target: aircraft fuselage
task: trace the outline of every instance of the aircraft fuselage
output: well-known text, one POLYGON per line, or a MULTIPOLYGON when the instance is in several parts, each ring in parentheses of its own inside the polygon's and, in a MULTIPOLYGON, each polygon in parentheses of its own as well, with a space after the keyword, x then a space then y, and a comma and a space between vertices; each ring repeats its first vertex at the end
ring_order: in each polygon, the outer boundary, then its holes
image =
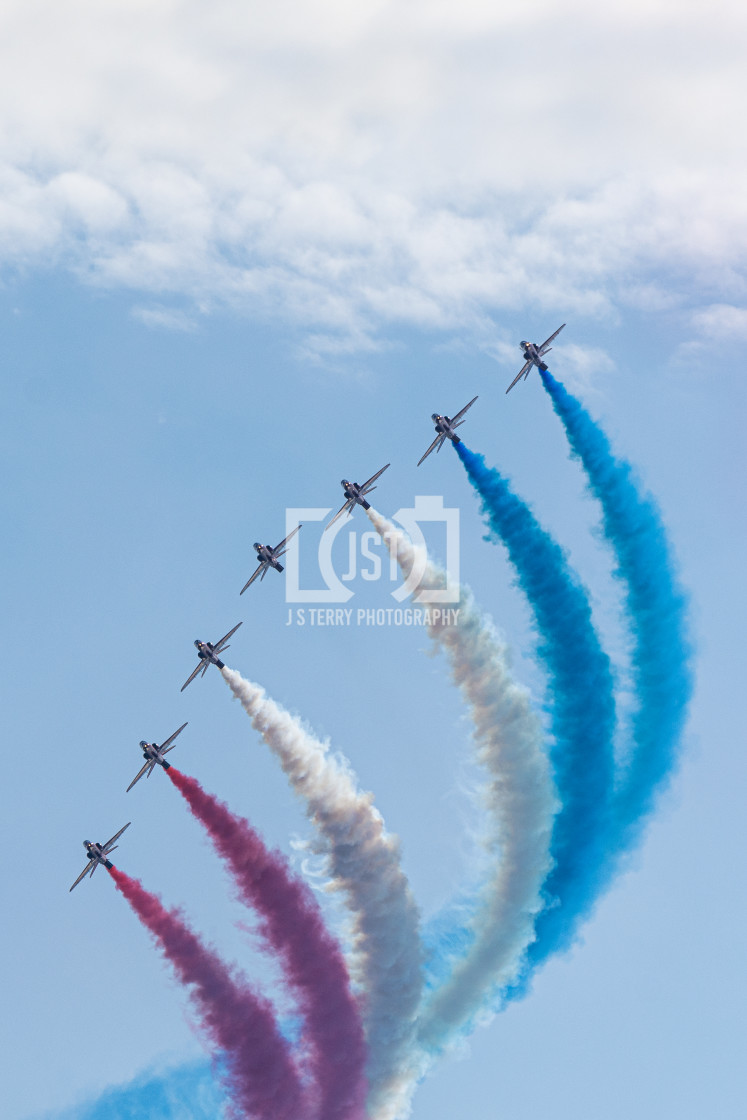
POLYGON ((203 642, 199 640, 195 640, 195 646, 198 651, 198 657, 202 660, 206 660, 213 664, 223 667, 221 663, 215 654, 213 644, 209 642, 203 642))
POLYGON ((103 849, 103 845, 93 842, 84 841, 84 847, 86 851, 87 858, 95 863, 101 863, 108 868, 112 867, 111 861, 107 859, 103 849))
POLYGON ((140 745, 142 749, 144 759, 148 761, 153 761, 168 770, 170 764, 166 763, 157 744, 141 741, 140 745))
POLYGON ((442 435, 454 442, 460 442, 460 437, 457 436, 452 426, 452 420, 447 416, 443 416, 439 414, 432 414, 432 418, 435 423, 435 430, 437 434, 442 435))
POLYGON ((256 543, 255 542, 254 547, 256 551, 259 562, 282 572, 283 568, 279 563, 275 556, 275 552, 273 547, 256 543))
POLYGON ((548 366, 543 361, 538 348, 536 344, 524 341, 522 341, 521 346, 525 360, 530 362, 539 369, 545 371, 548 366))
POLYGON ((362 487, 358 484, 347 480, 342 480, 341 484, 344 492, 345 498, 355 504, 359 504, 365 509, 371 508, 369 505, 361 495, 361 491, 362 487))

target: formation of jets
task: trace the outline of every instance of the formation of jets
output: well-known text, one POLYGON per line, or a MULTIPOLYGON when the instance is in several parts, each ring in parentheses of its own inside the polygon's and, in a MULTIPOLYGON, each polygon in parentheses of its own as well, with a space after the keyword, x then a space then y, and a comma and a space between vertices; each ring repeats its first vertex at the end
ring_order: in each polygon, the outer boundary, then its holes
POLYGON ((520 344, 526 362, 506 391, 507 394, 522 377, 526 379, 533 366, 544 372, 548 369, 547 364, 542 361, 543 357, 551 348, 551 344, 566 324, 562 324, 553 334, 540 345, 522 340, 520 344))
POLYGON ((184 691, 189 684, 200 674, 204 676, 210 664, 220 669, 225 667, 223 661, 217 656, 229 647, 225 644, 228 640, 238 629, 243 624, 240 622, 215 644, 197 639, 194 644, 198 651, 199 662, 182 687, 180 691, 184 691))
POLYGON ((142 740, 140 746, 145 762, 141 769, 127 788, 128 793, 143 776, 150 777, 156 765, 160 765, 165 771, 169 769, 170 763, 166 762, 164 756, 176 746, 175 740, 187 725, 186 721, 182 726, 160 745, 142 740))
POLYGON ((346 499, 342 507, 335 515, 325 528, 325 531, 333 525, 344 512, 350 516, 357 503, 365 510, 370 509, 370 503, 365 500, 365 496, 377 488, 373 484, 391 464, 387 464, 363 484, 359 484, 345 479, 341 480, 341 485, 346 499))
MULTIPOLYGON (((343 505, 324 529, 329 529, 343 514, 352 515, 357 504, 367 511, 371 505, 365 498, 376 488, 374 484, 391 464, 387 464, 362 484, 343 479, 341 483, 345 498, 343 505)), ((187 725, 186 722, 160 745, 142 740, 140 744, 144 760, 143 766, 127 788, 128 793, 143 776, 149 777, 157 765, 166 770, 171 766, 164 756, 176 747, 175 741, 187 725)), ((259 577, 260 583, 270 568, 282 573, 284 569, 279 560, 286 552, 289 544, 301 528, 300 524, 275 547, 254 542, 259 565, 241 590, 240 595, 259 577)), ((240 622, 215 644, 197 639, 194 644, 198 652, 198 663, 182 687, 181 692, 199 675, 204 676, 211 664, 220 669, 225 667, 219 655, 229 648, 227 643, 243 623, 240 622)), ((465 422, 465 415, 478 398, 476 396, 453 417, 434 413, 431 418, 435 425, 436 437, 418 462, 418 467, 434 450, 439 451, 447 439, 456 445, 461 441, 455 430, 465 422)), ((99 863, 110 869, 113 865, 108 857, 117 846, 116 842, 129 826, 129 822, 104 844, 83 841, 88 863, 72 885, 71 891, 87 876, 92 876, 99 863)), ((541 345, 525 341, 520 343, 526 363, 506 390, 507 394, 522 377, 526 378, 533 367, 546 372, 548 368, 543 359, 565 324, 563 324, 541 345)))
POLYGON ((418 462, 418 467, 434 450, 439 451, 447 439, 456 444, 462 441, 457 435, 455 429, 465 422, 464 418, 466 413, 478 398, 476 396, 452 418, 434 413, 431 417, 435 424, 436 438, 418 462))
POLYGON ((70 892, 87 876, 92 876, 98 865, 102 864, 109 869, 113 866, 108 857, 117 846, 115 842, 129 826, 131 822, 128 822, 104 844, 87 841, 83 842, 87 857, 88 863, 70 888, 70 892))
POLYGON ((240 595, 259 577, 261 583, 270 567, 281 573, 285 569, 277 560, 286 553, 288 544, 302 526, 299 524, 286 538, 277 545, 273 547, 255 542, 253 546, 257 554, 259 565, 242 589, 240 595))

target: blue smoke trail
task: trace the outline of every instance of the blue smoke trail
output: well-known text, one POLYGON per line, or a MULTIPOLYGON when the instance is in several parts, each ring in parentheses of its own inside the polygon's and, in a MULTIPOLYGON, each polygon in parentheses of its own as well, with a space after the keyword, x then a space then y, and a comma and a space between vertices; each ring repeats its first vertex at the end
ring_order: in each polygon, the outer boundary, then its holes
POLYGON ((421 935, 424 952, 424 985, 426 993, 431 993, 443 987, 451 980, 455 965, 467 955, 473 947, 476 939, 474 924, 475 915, 478 909, 480 896, 479 883, 460 891, 424 924, 421 935))
POLYGON ((653 811, 657 795, 666 784, 675 765, 693 686, 692 651, 687 631, 687 600, 677 581, 672 556, 660 513, 653 499, 643 494, 630 464, 614 456, 608 438, 580 404, 548 371, 540 371, 543 383, 566 430, 573 457, 581 459, 591 492, 602 505, 604 536, 614 550, 617 565, 615 575, 623 584, 625 609, 634 639, 632 665, 637 705, 632 718, 632 749, 616 794, 615 813, 618 852, 630 848, 640 840, 646 817, 653 811))
POLYGON ((96 1101, 76 1106, 61 1113, 47 1114, 45 1120, 141 1120, 146 1117, 150 1120, 220 1120, 228 1106, 216 1069, 205 1061, 196 1061, 173 1069, 162 1075, 142 1075, 130 1084, 106 1090, 96 1101))
POLYGON ((612 673, 608 657, 602 649, 592 623, 589 598, 559 545, 543 530, 527 505, 512 492, 506 480, 462 443, 453 444, 479 496, 492 536, 505 544, 519 584, 529 601, 539 633, 538 656, 548 675, 552 740, 551 761, 561 804, 553 829, 550 852, 555 865, 545 881, 546 908, 537 916, 535 941, 529 946, 521 976, 505 997, 514 998, 525 994, 532 972, 551 954, 569 948, 581 919, 588 915, 603 883, 610 824, 610 802, 613 790, 615 709, 612 673))

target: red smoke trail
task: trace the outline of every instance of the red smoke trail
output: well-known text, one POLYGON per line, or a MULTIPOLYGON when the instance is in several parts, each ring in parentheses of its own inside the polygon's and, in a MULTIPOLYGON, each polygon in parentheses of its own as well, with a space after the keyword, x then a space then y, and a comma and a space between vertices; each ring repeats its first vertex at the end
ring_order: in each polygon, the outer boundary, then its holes
POLYGON ((198 1011, 204 1032, 215 1046, 225 1055, 229 1090, 241 1116, 258 1120, 297 1120, 308 1115, 298 1074, 288 1044, 279 1032, 270 1004, 230 972, 227 966, 188 929, 178 911, 167 911, 157 897, 146 891, 138 882, 112 866, 109 873, 142 922, 154 936, 182 982, 192 988, 191 997, 198 1011))
POLYGON ((283 964, 285 974, 297 993, 308 1031, 313 1072, 319 1091, 319 1115, 322 1120, 362 1120, 365 1115, 365 1078, 366 1048, 359 1009, 350 989, 348 973, 340 948, 325 926, 319 907, 307 885, 291 873, 282 855, 268 850, 250 823, 234 815, 227 806, 205 792, 198 783, 172 766, 166 773, 187 801, 194 815, 207 830, 220 856, 228 863, 242 902, 257 910, 261 916, 260 931, 283 964))

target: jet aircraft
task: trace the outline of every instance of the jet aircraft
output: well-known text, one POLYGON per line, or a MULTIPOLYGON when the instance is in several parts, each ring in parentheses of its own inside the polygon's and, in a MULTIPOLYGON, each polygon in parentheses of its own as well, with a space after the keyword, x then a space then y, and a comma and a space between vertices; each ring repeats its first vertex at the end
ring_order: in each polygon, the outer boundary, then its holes
POLYGON ((201 673, 203 677, 211 663, 220 669, 224 668, 224 662, 219 659, 218 655, 230 647, 223 645, 238 629, 242 624, 241 622, 216 643, 204 642, 198 639, 194 643, 198 651, 199 663, 180 690, 182 691, 201 673))
POLYGON ((140 746, 143 752, 145 763, 139 772, 127 788, 128 793, 144 775, 150 776, 157 764, 167 770, 171 767, 169 763, 163 757, 177 745, 174 741, 187 725, 186 721, 182 726, 160 745, 141 741, 140 746))
POLYGON ((551 349, 550 343, 554 340, 566 324, 564 323, 547 339, 540 345, 522 340, 520 344, 526 362, 506 391, 507 394, 522 377, 527 378, 530 371, 533 366, 544 372, 548 367, 542 360, 543 356, 551 349))
POLYGON ((83 842, 89 862, 70 888, 70 892, 81 882, 84 877, 90 874, 92 876, 99 864, 103 864, 109 870, 113 865, 108 857, 117 846, 115 842, 129 826, 131 822, 129 822, 104 844, 86 841, 83 842))
POLYGON ((418 466, 435 450, 439 451, 447 438, 455 444, 462 442, 454 430, 463 423, 465 414, 477 399, 477 395, 452 418, 433 413, 431 418, 435 424, 436 438, 418 462, 418 466))
POLYGON ((370 505, 364 497, 377 487, 372 485, 384 472, 390 464, 387 464, 373 476, 361 485, 344 479, 340 482, 345 495, 345 503, 324 529, 325 531, 331 527, 343 513, 347 512, 350 517, 357 503, 365 510, 369 510, 370 505))
POLYGON ((255 542, 253 546, 257 554, 259 565, 242 589, 240 595, 260 576, 260 581, 262 581, 270 567, 279 572, 285 570, 278 560, 287 550, 286 546, 302 526, 299 524, 284 540, 274 547, 255 542))

